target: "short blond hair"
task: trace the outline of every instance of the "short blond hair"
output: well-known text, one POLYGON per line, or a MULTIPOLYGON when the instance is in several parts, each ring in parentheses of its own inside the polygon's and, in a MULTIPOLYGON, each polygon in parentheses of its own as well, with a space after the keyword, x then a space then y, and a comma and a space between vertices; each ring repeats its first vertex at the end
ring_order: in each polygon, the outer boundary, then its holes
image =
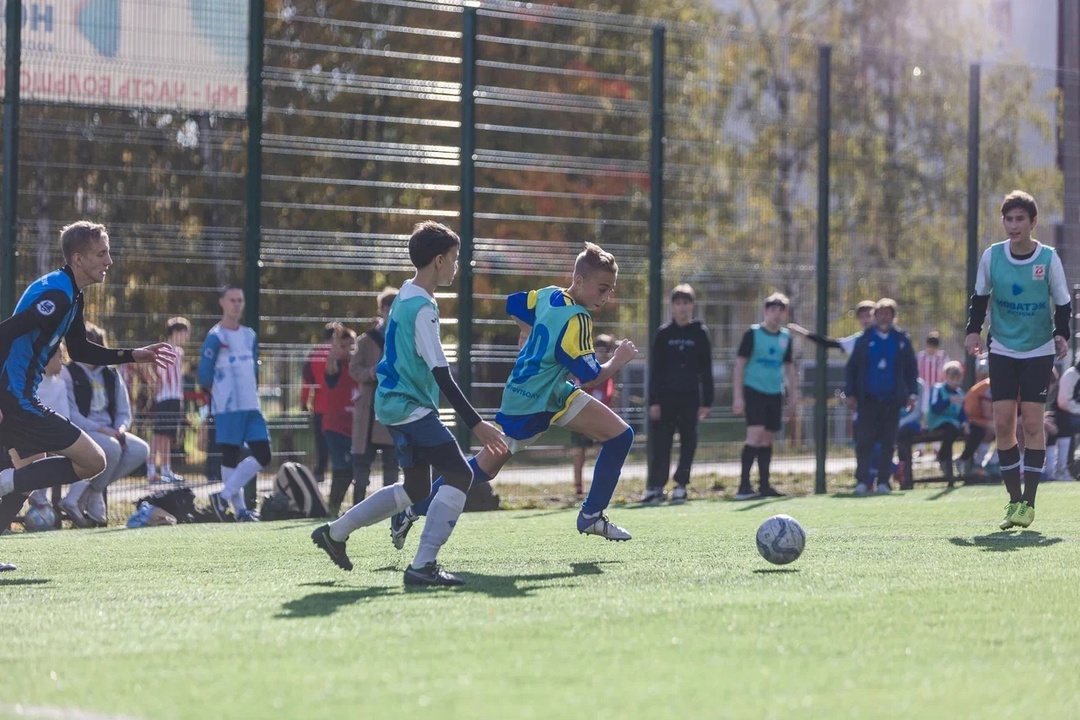
POLYGON ((574 270, 574 275, 586 277, 596 271, 603 271, 618 275, 618 266, 613 255, 605 251, 599 246, 594 243, 586 242, 584 250, 579 253, 575 261, 574 270))
POLYGON ((942 371, 944 376, 948 376, 956 374, 962 377, 964 375, 965 371, 963 364, 958 361, 954 360, 944 364, 942 371))

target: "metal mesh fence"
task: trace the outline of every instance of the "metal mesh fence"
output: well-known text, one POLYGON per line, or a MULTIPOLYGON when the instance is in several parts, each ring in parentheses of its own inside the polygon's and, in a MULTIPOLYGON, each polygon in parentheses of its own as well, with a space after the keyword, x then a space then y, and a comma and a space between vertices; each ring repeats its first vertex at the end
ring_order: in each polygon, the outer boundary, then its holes
MULTIPOLYGON (((473 403, 490 418, 516 353, 517 331, 502 309, 507 293, 568 282, 573 259, 587 239, 614 253, 621 266, 616 299, 594 318, 596 330, 649 347, 648 303, 655 292, 665 298, 674 284, 689 281, 697 292, 697 312, 711 331, 718 402, 702 428, 697 465, 729 486, 745 428, 731 412, 731 372, 741 335, 760 318, 764 296, 777 289, 792 298, 791 319, 811 327, 818 307, 816 276, 818 40, 666 22, 663 282, 649 284, 649 159, 652 19, 498 1, 483 3, 476 15, 474 226, 470 336, 461 337, 462 300, 454 287, 438 295, 448 356, 454 362, 467 341, 473 403)), ((377 293, 411 277, 405 243, 415 222, 429 218, 461 224, 464 3, 393 0, 307 2, 268 2, 265 20, 260 331, 264 401, 278 458, 317 462, 308 409, 301 407, 303 365, 330 320, 364 331, 374 319, 377 293)), ((63 223, 90 216, 110 226, 117 264, 106 286, 89 291, 88 317, 107 328, 118 345, 161 339, 167 317, 184 314, 194 325, 189 358, 219 315, 216 287, 242 276, 246 122, 234 113, 74 106, 66 98, 29 94, 21 109, 18 286, 61 264, 55 239, 63 223)), ((900 322, 920 347, 928 331, 938 330, 948 355, 960 357, 965 309, 968 63, 948 55, 912 58, 887 52, 838 46, 832 64, 829 328, 834 337, 855 332, 854 303, 889 295, 901 304, 900 322)), ((1077 80, 1059 72, 987 63, 981 69, 980 239, 983 248, 996 239, 999 197, 1016 186, 1029 188, 1041 202, 1040 237, 1072 251, 1065 240, 1079 231, 1074 211, 1066 212, 1063 159, 1077 157, 1076 118, 1059 88, 1077 80)), ((774 468, 793 473, 792 488, 811 489, 812 405, 806 401, 780 438, 774 468)), ((520 475, 569 489, 565 432, 556 429, 511 467, 540 468, 520 475)), ((849 417, 836 396, 844 359, 836 353, 828 364, 832 474, 845 478, 849 417)), ((647 352, 619 376, 616 410, 643 431, 647 352)), ((208 473, 198 411, 192 406, 184 471, 197 479, 208 473)), ((807 399, 817 369, 810 345, 799 343, 796 356, 807 399)), ((642 478, 644 443, 637 443, 627 477, 642 478)), ((147 432, 144 397, 135 430, 147 432)))

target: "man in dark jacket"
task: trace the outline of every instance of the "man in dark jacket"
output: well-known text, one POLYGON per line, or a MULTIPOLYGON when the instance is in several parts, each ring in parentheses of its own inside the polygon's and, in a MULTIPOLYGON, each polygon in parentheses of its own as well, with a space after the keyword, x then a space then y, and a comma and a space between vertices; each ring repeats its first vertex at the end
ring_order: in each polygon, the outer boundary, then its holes
POLYGON ((919 399, 917 363, 909 335, 893 326, 899 309, 894 299, 882 298, 874 308, 874 325, 863 333, 855 344, 845 369, 845 396, 849 410, 858 412, 859 421, 855 427, 856 455, 857 459, 855 495, 865 495, 875 490, 870 483, 870 468, 874 445, 881 443, 880 464, 876 492, 881 495, 891 492, 889 480, 901 409, 910 409, 919 399))
POLYGON ((693 318, 695 298, 692 286, 680 283, 671 292, 672 320, 659 329, 653 343, 650 358, 648 391, 649 403, 649 435, 652 440, 646 491, 642 503, 659 503, 665 498, 664 488, 668 480, 674 432, 678 431, 681 445, 678 465, 674 475, 676 485, 671 496, 672 504, 686 501, 692 461, 696 450, 698 423, 710 414, 714 396, 710 339, 702 322, 693 318))

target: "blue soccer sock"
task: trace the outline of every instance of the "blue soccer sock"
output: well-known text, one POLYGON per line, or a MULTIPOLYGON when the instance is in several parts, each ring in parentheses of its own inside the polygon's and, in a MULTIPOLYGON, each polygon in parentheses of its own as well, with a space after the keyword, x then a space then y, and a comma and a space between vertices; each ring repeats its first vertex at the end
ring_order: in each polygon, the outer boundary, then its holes
MULTIPOLYGON (((425 516, 433 499, 440 488, 444 483, 443 477, 439 476, 432 484, 432 488, 427 498, 418 503, 414 504, 411 508, 412 513, 418 516, 425 516)), ((476 456, 473 456, 468 459, 468 463, 473 472, 473 479, 472 484, 477 484, 491 481, 492 477, 479 467, 476 456)))
POLYGON ((625 461, 632 446, 634 435, 633 430, 628 427, 623 433, 602 443, 594 468, 593 478, 588 495, 582 505, 582 513, 588 516, 599 514, 608 507, 621 473, 625 461))

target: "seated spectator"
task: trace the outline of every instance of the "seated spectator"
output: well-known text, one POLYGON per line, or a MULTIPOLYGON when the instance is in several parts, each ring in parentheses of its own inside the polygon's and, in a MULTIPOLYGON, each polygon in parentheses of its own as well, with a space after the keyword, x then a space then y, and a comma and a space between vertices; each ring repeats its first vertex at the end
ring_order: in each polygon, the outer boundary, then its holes
POLYGON ((964 410, 965 393, 960 386, 963 379, 963 367, 958 361, 949 361, 944 366, 943 372, 945 380, 934 385, 931 394, 926 424, 928 430, 940 435, 941 443, 937 458, 945 478, 950 486, 954 484, 953 463, 953 443, 964 431, 967 425, 967 417, 964 410))
POLYGON ((1051 472, 1049 461, 1049 451, 1047 457, 1047 470, 1050 477, 1057 480, 1070 481, 1074 479, 1069 469, 1069 459, 1073 436, 1076 430, 1080 412, 1080 360, 1076 365, 1071 366, 1064 371, 1059 382, 1055 400, 1056 410, 1055 418, 1058 431, 1058 438, 1056 444, 1056 464, 1051 472))
POLYGON ((968 420, 969 434, 962 452, 956 463, 957 470, 961 477, 966 477, 972 474, 975 465, 981 466, 981 462, 976 462, 977 457, 980 461, 989 453, 989 443, 994 440, 995 434, 989 379, 989 368, 987 356, 979 356, 976 362, 976 374, 977 382, 966 392, 964 400, 964 413, 968 420))
MULTIPOLYGON (((118 478, 126 476, 142 466, 149 454, 149 444, 128 432, 132 417, 130 402, 126 385, 112 367, 90 365, 76 362, 68 365, 68 400, 71 422, 86 432, 103 449, 106 459, 106 469, 92 480, 72 482, 67 495, 60 501, 60 506, 78 527, 84 527, 89 524, 87 519, 100 526, 107 525, 107 513, 104 492, 108 485, 118 478)), ((86 323, 86 339, 99 345, 105 345, 105 331, 93 324, 86 323)))
MULTIPOLYGON (((898 465, 895 471, 900 475, 899 482, 902 489, 912 489, 913 485, 912 456, 912 439, 923 432, 923 411, 921 403, 916 403, 901 413, 897 443, 898 465)), ((924 383, 921 378, 917 380, 919 396, 922 397, 925 393, 924 383)), ((880 446, 875 446, 875 452, 880 454, 880 446)), ((876 481, 876 471, 872 470, 872 475, 876 481)), ((879 461, 875 455, 875 464, 879 461)))

